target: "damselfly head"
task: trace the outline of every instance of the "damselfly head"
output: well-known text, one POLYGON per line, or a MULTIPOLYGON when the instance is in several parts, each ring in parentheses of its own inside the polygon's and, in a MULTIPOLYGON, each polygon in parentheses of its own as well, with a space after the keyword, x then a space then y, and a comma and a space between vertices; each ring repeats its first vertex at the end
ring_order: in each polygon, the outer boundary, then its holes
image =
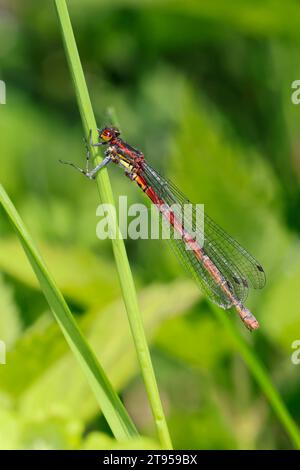
POLYGON ((107 142, 109 142, 111 139, 120 135, 120 130, 114 127, 105 127, 103 128, 98 130, 99 137, 103 140, 107 142))

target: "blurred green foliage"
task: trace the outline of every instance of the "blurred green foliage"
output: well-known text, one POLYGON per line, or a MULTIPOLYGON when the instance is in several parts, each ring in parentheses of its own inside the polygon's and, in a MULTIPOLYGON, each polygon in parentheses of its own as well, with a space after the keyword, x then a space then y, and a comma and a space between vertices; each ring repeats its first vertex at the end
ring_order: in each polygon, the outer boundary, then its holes
MULTIPOLYGON (((263 292, 254 292, 247 302, 262 324, 260 332, 250 337, 236 318, 231 318, 263 362, 296 421, 300 422, 299 393, 299 366, 291 364, 292 342, 300 337, 299 295, 300 275, 299 235, 300 171, 299 142, 300 108, 291 103, 291 82, 300 78, 300 4, 295 0, 269 0, 240 2, 183 0, 151 0, 68 1, 78 45, 99 126, 107 123, 107 107, 115 108, 125 139, 144 151, 149 161, 174 180, 193 201, 203 202, 208 213, 258 257, 267 271, 267 285, 263 292)), ((24 2, 2 0, 0 8, 0 78, 7 83, 7 104, 0 106, 1 144, 0 179, 41 247, 41 251, 83 329, 142 434, 147 436, 133 447, 154 448, 152 422, 141 383, 120 294, 109 241, 100 241, 95 237, 97 196, 95 186, 73 171, 59 165, 58 158, 83 162, 84 153, 81 127, 52 2, 41 5, 32 0, 24 2)), ((126 243, 141 302, 170 430, 176 448, 289 448, 293 446, 206 302, 161 241, 130 241, 126 243)), ((0 448, 116 448, 83 376, 52 318, 29 265, 4 217, 0 217, 0 285, 0 338, 8 344, 7 365, 0 365, 0 448)), ((116 195, 127 194, 130 202, 143 202, 143 195, 114 168, 109 169, 116 195)))

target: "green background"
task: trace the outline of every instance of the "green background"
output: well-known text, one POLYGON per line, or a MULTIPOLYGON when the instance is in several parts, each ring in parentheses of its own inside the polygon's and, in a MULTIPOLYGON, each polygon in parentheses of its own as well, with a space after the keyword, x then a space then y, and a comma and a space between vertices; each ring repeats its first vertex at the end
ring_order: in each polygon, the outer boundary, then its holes
MULTIPOLYGON (((73 0, 68 2, 76 38, 99 127, 108 123, 108 108, 114 107, 124 138, 144 152, 149 162, 175 181, 191 200, 205 204, 205 210, 259 259, 268 274, 265 290, 251 293, 247 304, 262 323, 260 331, 250 335, 232 312, 228 313, 236 327, 260 359, 295 420, 300 422, 299 395, 300 365, 291 364, 292 343, 300 337, 299 295, 300 275, 299 231, 300 173, 300 107, 291 103, 292 82, 300 77, 300 4, 295 1, 249 1, 143 0, 85 1, 73 0)), ((81 326, 143 436, 133 447, 152 448, 155 434, 128 327, 109 241, 96 239, 96 209, 98 202, 96 186, 59 162, 59 158, 84 163, 83 134, 53 3, 32 1, 2 1, 0 8, 0 77, 7 86, 7 104, 0 106, 1 145, 0 179, 21 214, 81 326)), ((226 449, 282 449, 294 447, 210 306, 176 260, 164 241, 130 240, 125 241, 138 292, 158 382, 175 448, 226 449)), ((7 365, 0 365, 0 448, 117 448, 83 375, 57 327, 16 238, 1 211, 0 224, 0 339, 7 343, 7 365)), ((114 167, 109 169, 115 195, 128 195, 129 203, 145 201, 142 193, 114 167)))

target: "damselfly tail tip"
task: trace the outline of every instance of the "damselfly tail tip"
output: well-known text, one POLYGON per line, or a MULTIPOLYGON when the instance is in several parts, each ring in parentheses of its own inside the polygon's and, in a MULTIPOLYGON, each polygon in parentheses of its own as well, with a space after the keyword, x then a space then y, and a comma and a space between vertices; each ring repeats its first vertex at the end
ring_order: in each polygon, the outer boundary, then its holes
POLYGON ((237 306, 237 311, 239 315, 243 322, 250 331, 253 331, 259 328, 259 323, 252 313, 251 313, 249 309, 248 309, 242 305, 241 306, 237 306))

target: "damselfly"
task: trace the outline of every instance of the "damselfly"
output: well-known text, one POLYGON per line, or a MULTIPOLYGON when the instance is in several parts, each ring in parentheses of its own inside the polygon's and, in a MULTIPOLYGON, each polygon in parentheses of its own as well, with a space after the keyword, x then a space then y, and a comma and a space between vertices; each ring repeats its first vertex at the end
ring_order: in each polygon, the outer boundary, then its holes
MULTIPOLYGON (((100 170, 111 162, 115 163, 123 169, 128 177, 140 187, 158 209, 164 218, 180 236, 171 238, 172 247, 183 265, 192 275, 201 289, 212 302, 225 309, 234 307, 249 331, 259 328, 259 323, 253 315, 243 304, 246 298, 250 287, 260 290, 265 284, 265 274, 262 267, 253 256, 246 251, 238 242, 229 235, 208 216, 204 214, 204 233, 202 234, 203 244, 199 245, 191 234, 186 225, 182 223, 181 215, 175 207, 180 208, 190 202, 173 183, 166 179, 147 163, 142 152, 130 146, 119 137, 120 131, 113 127, 106 127, 102 129, 98 129, 99 141, 95 143, 90 142, 90 146, 98 146, 107 145, 104 159, 93 169, 89 170, 89 153, 88 153, 86 169, 82 169, 71 162, 61 162, 71 165, 92 180, 100 170)), ((188 226, 194 229, 194 223, 192 219, 188 226)))

